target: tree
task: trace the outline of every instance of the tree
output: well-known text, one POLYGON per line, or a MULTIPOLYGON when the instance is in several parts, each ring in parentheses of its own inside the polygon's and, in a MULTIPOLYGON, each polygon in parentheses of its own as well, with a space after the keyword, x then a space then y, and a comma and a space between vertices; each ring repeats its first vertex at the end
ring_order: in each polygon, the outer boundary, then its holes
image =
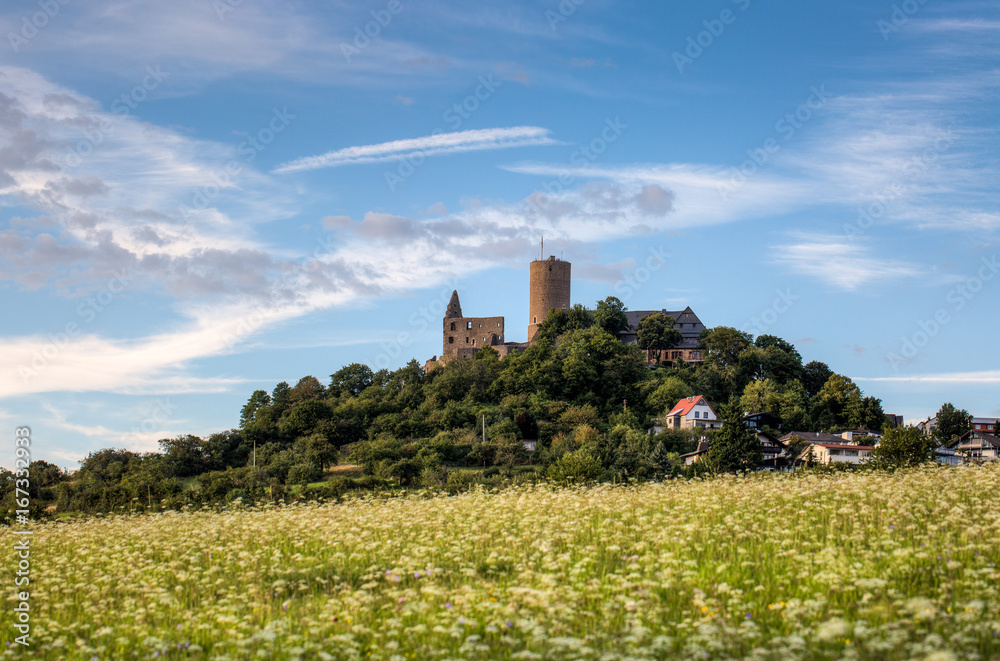
POLYGON ((702 332, 700 339, 701 346, 707 351, 706 361, 710 364, 720 367, 733 367, 737 366, 741 354, 751 345, 752 337, 749 333, 729 327, 716 327, 702 332))
POLYGON ((957 409, 950 402, 942 405, 937 414, 937 422, 932 435, 939 445, 946 445, 952 442, 967 432, 972 428, 972 417, 965 409, 957 409))
POLYGON ((817 361, 811 361, 804 366, 802 380, 803 385, 809 398, 815 397, 833 374, 832 370, 824 363, 817 361))
POLYGON ((924 435, 917 429, 913 427, 888 429, 880 442, 873 448, 870 461, 877 468, 891 470, 919 465, 933 460, 936 443, 933 439, 924 435))
POLYGON ((682 380, 675 376, 669 376, 648 396, 647 401, 649 408, 654 415, 664 415, 672 409, 681 399, 695 395, 694 391, 682 380))
POLYGON ((548 473, 550 478, 559 482, 586 482, 596 480, 601 474, 603 469, 600 461, 589 447, 583 447, 571 452, 563 454, 560 459, 549 467, 548 473))
POLYGON ((639 347, 648 351, 661 351, 670 349, 680 343, 683 339, 682 334, 675 327, 675 321, 673 317, 664 313, 653 313, 642 318, 637 327, 637 338, 639 347))
POLYGON ((592 315, 595 324, 616 338, 620 332, 628 330, 629 327, 627 315, 625 313, 627 309, 622 301, 616 297, 610 296, 602 301, 598 301, 592 315))
POLYGON ((728 406, 725 414, 726 419, 721 430, 716 434, 704 459, 711 470, 718 473, 729 472, 750 471, 755 469, 763 462, 763 455, 755 433, 748 428, 737 406, 728 406))
POLYGON ((319 399, 323 397, 325 389, 317 378, 311 375, 302 378, 298 381, 295 387, 290 390, 290 400, 293 405, 306 401, 319 399))
POLYGON ((881 406, 881 400, 872 396, 864 397, 857 396, 848 401, 848 422, 851 427, 869 429, 879 432, 886 423, 885 414, 881 406))
POLYGON ((505 467, 509 471, 516 465, 523 463, 527 460, 527 451, 525 450, 523 442, 515 438, 508 437, 501 440, 495 444, 496 448, 493 461, 494 465, 505 467))
POLYGON ((844 427, 849 426, 850 420, 848 406, 852 399, 860 399, 861 392, 857 385, 849 378, 838 374, 832 374, 819 392, 813 399, 813 417, 817 424, 826 428, 844 427))
POLYGON ((330 395, 335 397, 344 394, 352 396, 357 396, 372 384, 374 374, 369 366, 359 363, 353 363, 344 367, 331 375, 331 383, 329 389, 330 395))
POLYGON ((306 436, 299 437, 295 443, 295 451, 308 462, 319 467, 320 471, 324 470, 328 466, 336 465, 339 456, 337 448, 331 441, 327 434, 318 431, 306 436))
POLYGON ((780 415, 781 409, 781 401, 776 384, 770 378, 758 381, 753 381, 747 385, 740 400, 740 407, 743 413, 748 414, 759 412, 766 412, 776 415, 780 415))
POLYGON ((206 465, 203 450, 203 439, 189 434, 170 439, 163 439, 158 442, 165 457, 171 475, 179 477, 186 477, 200 474, 205 471, 206 465))
POLYGON ((402 485, 408 485, 414 482, 421 474, 423 467, 420 462, 414 459, 404 458, 389 467, 389 475, 397 480, 402 485))
POLYGON ((756 379, 771 379, 779 385, 801 380, 803 373, 802 358, 794 346, 782 339, 772 335, 760 335, 754 342, 754 355, 756 359, 756 379))
POLYGON ((799 436, 793 435, 785 442, 786 450, 792 461, 796 460, 810 444, 810 443, 799 436))
POLYGON ((271 398, 265 390, 255 390, 247 402, 241 410, 240 421, 240 429, 245 428, 255 420, 258 413, 262 408, 270 406, 271 402, 271 398))
POLYGON ((592 312, 580 304, 574 304, 567 312, 565 330, 577 330, 591 327, 595 324, 592 312))

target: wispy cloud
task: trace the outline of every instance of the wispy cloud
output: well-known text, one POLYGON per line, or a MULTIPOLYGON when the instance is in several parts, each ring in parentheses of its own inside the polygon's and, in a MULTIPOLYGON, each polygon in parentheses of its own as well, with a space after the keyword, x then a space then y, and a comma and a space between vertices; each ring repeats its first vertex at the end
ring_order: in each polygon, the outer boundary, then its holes
POLYGON ((853 377, 855 381, 936 384, 1000 384, 1000 369, 990 371, 977 371, 919 375, 880 377, 853 377))
POLYGON ((531 126, 483 129, 444 133, 417 138, 399 140, 370 145, 348 147, 316 156, 301 158, 278 166, 273 172, 284 173, 347 165, 398 160, 416 156, 422 157, 470 151, 491 150, 525 146, 559 144, 549 136, 549 129, 531 126))
POLYGON ((913 265, 876 256, 865 246, 851 242, 844 237, 811 234, 800 236, 802 240, 798 243, 774 247, 774 261, 798 273, 816 278, 838 289, 853 291, 870 283, 887 279, 916 276, 921 272, 913 265))

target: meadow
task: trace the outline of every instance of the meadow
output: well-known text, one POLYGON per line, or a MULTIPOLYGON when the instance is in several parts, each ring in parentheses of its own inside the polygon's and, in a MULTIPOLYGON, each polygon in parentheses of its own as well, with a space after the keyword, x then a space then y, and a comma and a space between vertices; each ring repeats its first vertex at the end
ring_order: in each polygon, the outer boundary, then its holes
MULTIPOLYGON (((928 467, 892 474, 869 471, 736 477, 618 486, 519 486, 449 495, 424 491, 388 498, 373 496, 335 503, 100 517, 35 525, 31 567, 32 648, 12 646, 12 584, 3 615, 4 657, 51 659, 733 659, 1000 659, 1000 465, 981 467, 928 467)), ((2 547, 14 549, 12 530, 2 530, 2 547)))

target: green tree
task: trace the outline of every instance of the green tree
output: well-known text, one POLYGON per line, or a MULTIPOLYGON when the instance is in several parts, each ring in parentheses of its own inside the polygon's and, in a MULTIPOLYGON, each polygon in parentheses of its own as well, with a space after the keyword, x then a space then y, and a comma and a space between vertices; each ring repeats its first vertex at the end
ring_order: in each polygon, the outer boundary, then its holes
POLYGON ((319 399, 323 397, 325 390, 319 380, 313 376, 307 376, 300 379, 290 392, 290 402, 293 405, 306 401, 319 399))
POLYGON ((850 379, 842 375, 833 374, 812 401, 813 417, 817 424, 825 428, 842 428, 849 425, 850 421, 848 406, 852 399, 860 399, 861 392, 857 385, 850 379))
POLYGON ((858 396, 852 398, 848 403, 848 424, 855 429, 861 428, 880 431, 886 423, 885 414, 881 405, 881 400, 872 396, 862 397, 858 396))
POLYGON ((809 442, 797 435, 793 435, 789 439, 785 441, 786 451, 791 460, 795 460, 810 446, 809 442))
POLYGON ((692 388, 677 376, 669 376, 651 393, 647 399, 648 406, 653 415, 665 415, 683 398, 692 396, 695 394, 692 388))
POLYGON ((716 327, 702 332, 700 339, 701 346, 707 351, 706 362, 717 367, 737 367, 740 356, 752 343, 752 336, 748 333, 729 327, 716 327))
POLYGON ((422 464, 415 459, 404 458, 389 467, 389 475, 397 480, 402 485, 408 485, 413 483, 420 475, 423 469, 422 464))
POLYGON ((328 436, 320 430, 311 434, 299 437, 295 443, 295 451, 308 462, 319 467, 321 472, 329 466, 336 465, 339 457, 337 447, 333 444, 328 436))
POLYGON ((629 325, 626 313, 627 309, 622 301, 616 297, 610 296, 602 301, 598 301, 592 315, 595 324, 616 338, 620 332, 628 330, 629 325))
POLYGON ((264 408, 270 406, 271 402, 271 398, 265 390, 255 390, 241 411, 240 420, 240 429, 245 428, 255 420, 259 411, 264 408))
POLYGON ((527 452, 522 441, 515 438, 507 437, 495 443, 496 448, 493 461, 494 465, 500 466, 506 468, 508 472, 515 466, 524 463, 527 459, 527 452))
POLYGON ((329 389, 330 395, 335 397, 343 395, 357 396, 371 385, 374 375, 370 367, 360 363, 353 363, 342 368, 331 375, 331 383, 329 389))
POLYGON ((647 351, 658 351, 667 350, 677 345, 683 340, 683 336, 675 327, 675 321, 673 317, 661 312, 646 315, 639 323, 637 329, 637 342, 639 347, 647 351))
POLYGON ((206 466, 205 457, 203 453, 203 440, 196 436, 188 434, 169 439, 163 439, 159 441, 161 451, 165 456, 170 475, 181 477, 193 476, 205 472, 206 466))
POLYGON ((309 483, 319 481, 322 476, 322 471, 317 465, 310 462, 303 462, 291 466, 288 471, 285 482, 288 484, 294 484, 305 485, 309 483))
POLYGON ((782 339, 772 335, 762 335, 755 338, 753 354, 756 360, 756 379, 770 379, 779 385, 801 380, 804 372, 801 356, 794 346, 782 339))
POLYGON ((589 447, 584 447, 564 454, 548 468, 548 474, 551 479, 558 482, 589 482, 597 479, 601 475, 603 468, 599 459, 589 447))
POLYGON ((704 459, 708 468, 715 473, 749 471, 755 470, 763 461, 763 455, 755 433, 747 427, 741 414, 736 406, 728 406, 725 413, 725 421, 722 428, 714 437, 704 459))
POLYGON ((832 370, 824 363, 817 361, 811 361, 804 366, 803 370, 802 383, 809 398, 815 397, 833 374, 832 370))
POLYGON ((873 448, 870 461, 877 468, 892 470, 922 464, 933 460, 936 443, 932 438, 926 436, 914 427, 902 427, 887 430, 880 442, 873 448))
POLYGON ((776 415, 780 415, 782 401, 777 385, 769 378, 749 383, 744 390, 740 402, 740 407, 743 413, 748 414, 759 412, 766 412, 776 415))
POLYGON ((939 445, 947 445, 966 433, 972 428, 972 417, 965 409, 956 409, 954 405, 949 402, 942 405, 937 414, 937 422, 933 432, 933 437, 939 445))

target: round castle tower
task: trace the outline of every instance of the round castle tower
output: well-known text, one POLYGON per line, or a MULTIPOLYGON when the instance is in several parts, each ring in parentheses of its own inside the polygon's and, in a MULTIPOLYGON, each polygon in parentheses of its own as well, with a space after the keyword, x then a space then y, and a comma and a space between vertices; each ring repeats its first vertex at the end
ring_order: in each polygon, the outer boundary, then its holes
POLYGON ((569 310, 570 302, 571 262, 560 260, 551 255, 547 260, 535 260, 530 263, 530 287, 528 341, 534 342, 538 327, 546 318, 550 310, 555 309, 569 310))

